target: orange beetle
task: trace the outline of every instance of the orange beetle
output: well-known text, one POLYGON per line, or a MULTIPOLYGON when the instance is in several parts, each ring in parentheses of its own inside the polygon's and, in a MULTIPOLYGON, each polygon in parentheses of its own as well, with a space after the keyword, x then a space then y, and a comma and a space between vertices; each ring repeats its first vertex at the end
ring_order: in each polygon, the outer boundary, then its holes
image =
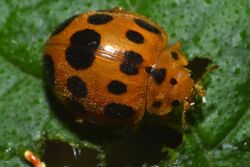
POLYGON ((160 116, 168 114, 175 105, 183 104, 183 124, 185 127, 185 113, 191 106, 196 89, 201 96, 204 96, 204 91, 202 87, 194 82, 190 76, 190 70, 184 67, 189 63, 181 51, 179 42, 171 46, 167 46, 168 42, 168 38, 167 34, 162 28, 152 21, 143 16, 125 10, 121 8, 116 8, 111 10, 105 10, 93 11, 74 16, 62 23, 52 34, 45 45, 44 51, 45 69, 48 76, 48 82, 56 97, 60 99, 62 103, 75 113, 78 120, 82 120, 86 119, 92 122, 104 125, 137 124, 142 118, 145 111, 151 114, 155 114, 160 116))

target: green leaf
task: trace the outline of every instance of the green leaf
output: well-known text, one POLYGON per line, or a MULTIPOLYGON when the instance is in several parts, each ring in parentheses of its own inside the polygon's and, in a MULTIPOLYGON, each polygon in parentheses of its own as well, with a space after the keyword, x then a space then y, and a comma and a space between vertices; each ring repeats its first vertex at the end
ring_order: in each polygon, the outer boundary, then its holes
MULTIPOLYGON (((240 166, 248 166, 250 162, 250 86, 250 27, 250 5, 249 1, 227 0, 216 1, 208 0, 199 1, 175 0, 170 1, 160 0, 155 1, 145 0, 131 0, 123 1, 107 0, 99 1, 95 0, 75 1, 35 0, 10 1, 2 0, 0 4, 1 15, 0 20, 0 102, 0 137, 0 166, 28 166, 23 157, 24 150, 29 149, 38 153, 42 152, 43 142, 47 139, 56 140, 68 143, 73 147, 82 148, 90 148, 97 151, 101 154, 106 154, 101 161, 106 164, 105 156, 109 157, 107 150, 114 146, 111 142, 117 143, 117 138, 110 140, 109 146, 103 146, 98 140, 83 133, 74 125, 70 126, 61 119, 50 104, 43 86, 42 73, 42 49, 45 41, 56 26, 65 19, 77 13, 98 9, 105 9, 120 6, 147 16, 156 21, 169 33, 171 44, 178 40, 182 42, 183 52, 191 59, 195 57, 206 57, 219 65, 219 69, 209 73, 204 81, 207 93, 207 102, 201 105, 200 110, 194 110, 189 112, 190 131, 184 131, 182 144, 177 148, 167 149, 168 157, 161 157, 160 166, 240 166)), ((134 147, 131 152, 141 153, 144 147, 134 147)), ((125 149, 130 143, 125 142, 125 149)), ((139 142, 144 139, 139 137, 139 142)), ((89 127, 89 131, 94 129, 89 127)))

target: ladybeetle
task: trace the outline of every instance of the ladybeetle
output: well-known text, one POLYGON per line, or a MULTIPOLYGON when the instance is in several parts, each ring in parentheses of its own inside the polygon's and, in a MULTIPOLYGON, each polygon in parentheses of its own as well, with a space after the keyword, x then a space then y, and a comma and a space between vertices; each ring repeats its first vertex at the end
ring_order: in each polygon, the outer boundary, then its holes
POLYGON ((193 98, 197 89, 200 96, 204 96, 204 91, 202 87, 194 82, 190 77, 191 71, 184 67, 189 63, 181 51, 179 42, 171 46, 167 46, 168 36, 160 26, 145 17, 132 12, 129 12, 121 8, 116 8, 111 10, 103 10, 93 11, 73 16, 60 25, 52 34, 45 45, 44 51, 45 69, 48 76, 48 82, 53 92, 58 99, 73 112, 75 113, 78 120, 82 120, 86 119, 92 122, 104 125, 137 124, 142 118, 145 111, 151 114, 155 114, 160 116, 168 114, 175 105, 183 104, 183 125, 185 125, 185 113, 193 102, 193 98))

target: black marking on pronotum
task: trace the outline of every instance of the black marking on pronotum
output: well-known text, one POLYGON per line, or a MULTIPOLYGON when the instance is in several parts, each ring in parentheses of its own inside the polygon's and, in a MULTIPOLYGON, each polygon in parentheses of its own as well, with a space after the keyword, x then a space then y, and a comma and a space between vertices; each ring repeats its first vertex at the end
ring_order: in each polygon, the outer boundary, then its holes
POLYGON ((154 80, 158 85, 162 83, 165 79, 166 75, 166 71, 168 71, 164 68, 158 68, 146 67, 145 70, 149 75, 150 73, 150 76, 152 76, 154 80))
POLYGON ((170 81, 171 86, 172 85, 176 85, 177 84, 177 80, 175 78, 171 78, 170 81))
POLYGON ((178 53, 177 53, 173 51, 170 53, 173 59, 175 60, 179 60, 179 56, 178 53))

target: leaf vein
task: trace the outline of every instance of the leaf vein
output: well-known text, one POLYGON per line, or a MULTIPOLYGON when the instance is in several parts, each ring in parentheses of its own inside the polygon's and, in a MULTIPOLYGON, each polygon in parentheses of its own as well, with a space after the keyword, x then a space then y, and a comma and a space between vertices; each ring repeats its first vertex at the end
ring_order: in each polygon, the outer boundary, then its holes
POLYGON ((22 67, 16 64, 12 61, 4 56, 0 55, 3 59, 5 61, 9 63, 10 64, 19 71, 20 71, 25 74, 39 80, 42 79, 37 76, 24 70, 23 68, 22 70, 22 67))
POLYGON ((212 164, 212 160, 211 159, 207 153, 208 152, 205 148, 202 141, 200 136, 199 135, 196 131, 195 128, 193 128, 191 127, 195 140, 196 139, 198 147, 200 148, 200 151, 201 149, 204 154, 204 158, 205 157, 208 163, 209 167, 211 167, 216 166, 212 164))

